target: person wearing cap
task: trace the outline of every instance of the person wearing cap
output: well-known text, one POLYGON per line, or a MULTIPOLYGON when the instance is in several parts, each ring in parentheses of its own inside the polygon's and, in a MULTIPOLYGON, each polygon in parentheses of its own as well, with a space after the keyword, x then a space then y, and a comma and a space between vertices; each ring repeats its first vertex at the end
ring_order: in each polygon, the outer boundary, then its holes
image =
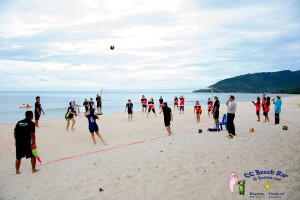
POLYGON ((160 115, 162 111, 164 115, 164 120, 165 126, 169 136, 172 134, 170 124, 171 126, 170 121, 172 120, 173 122, 173 117, 171 109, 167 106, 167 102, 164 102, 163 105, 162 109, 159 113, 160 115))
POLYGON ((142 113, 146 113, 147 111, 147 100, 143 94, 141 99, 142 109, 142 113))
POLYGON ((128 121, 132 121, 133 113, 133 104, 132 104, 130 99, 129 99, 127 104, 126 105, 124 113, 125 113, 127 109, 128 112, 128 121))
POLYGON ((95 132, 96 134, 100 139, 103 143, 103 144, 107 144, 105 140, 104 140, 102 136, 99 132, 99 129, 97 124, 96 121, 98 118, 98 116, 93 112, 96 111, 93 108, 89 110, 91 111, 86 115, 86 117, 88 120, 89 126, 89 130, 91 134, 92 139, 94 144, 96 145, 96 142, 94 134, 95 132))
POLYGON ((275 102, 273 98, 273 104, 275 105, 274 109, 275 117, 275 125, 279 124, 280 120, 280 117, 279 116, 281 112, 281 108, 282 102, 280 95, 276 95, 276 100, 275 102))
POLYGON ((217 128, 219 121, 219 113, 220 103, 218 99, 218 97, 216 94, 214 97, 215 100, 213 108, 213 117, 217 128))
POLYGON ((183 115, 184 113, 184 102, 185 98, 181 95, 179 99, 180 99, 180 115, 182 110, 183 115))

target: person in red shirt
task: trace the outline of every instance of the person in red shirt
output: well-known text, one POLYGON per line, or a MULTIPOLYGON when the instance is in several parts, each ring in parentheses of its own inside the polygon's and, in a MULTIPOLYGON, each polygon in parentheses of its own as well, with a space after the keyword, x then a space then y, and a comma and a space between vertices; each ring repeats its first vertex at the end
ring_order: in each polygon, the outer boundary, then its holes
POLYGON ((141 99, 142 109, 142 113, 146 113, 147 109, 147 100, 143 94, 141 99))
POLYGON ((268 121, 269 122, 268 112, 270 111, 270 103, 271 105, 270 101, 270 97, 267 97, 266 100, 265 107, 263 115, 265 116, 265 121, 264 122, 268 121))
POLYGON ((176 105, 178 110, 178 99, 176 95, 174 98, 174 112, 175 110, 176 105))
POLYGON ((183 96, 180 96, 179 100, 180 98, 180 115, 182 110, 183 114, 184 114, 184 100, 185 100, 183 96))
POLYGON ((208 107, 208 116, 210 119, 210 114, 212 110, 213 106, 213 103, 209 97, 208 99, 207 105, 208 107))
POLYGON ((258 118, 257 122, 258 121, 260 121, 260 112, 261 108, 260 97, 257 97, 257 102, 252 101, 253 105, 254 104, 256 108, 256 114, 258 118))
POLYGON ((200 122, 200 116, 202 112, 201 106, 199 102, 200 101, 196 101, 195 105, 194 106, 194 114, 196 111, 196 121, 199 122, 200 122))
POLYGON ((156 117, 157 117, 156 113, 155 112, 154 102, 153 98, 150 98, 150 101, 148 103, 148 111, 147 118, 151 110, 153 112, 156 117))

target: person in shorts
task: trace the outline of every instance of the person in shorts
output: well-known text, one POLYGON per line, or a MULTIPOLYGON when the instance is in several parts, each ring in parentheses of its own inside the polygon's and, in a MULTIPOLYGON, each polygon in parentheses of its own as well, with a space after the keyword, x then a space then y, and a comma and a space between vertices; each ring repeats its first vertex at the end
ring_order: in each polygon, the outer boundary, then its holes
POLYGON ((164 115, 164 123, 169 136, 171 136, 172 133, 170 125, 171 125, 170 123, 171 119, 173 122, 173 117, 171 108, 168 107, 166 102, 164 102, 163 105, 162 109, 159 114, 161 114, 162 111, 164 115))
POLYGON ((36 167, 36 158, 33 156, 31 147, 36 148, 35 131, 35 125, 32 121, 33 117, 33 112, 31 111, 26 111, 25 116, 26 118, 22 120, 17 123, 14 130, 14 134, 16 149, 16 163, 15 161, 16 174, 21 174, 20 170, 21 160, 24 156, 26 159, 31 158, 32 173, 38 172, 39 171, 36 167))
POLYGON ((150 101, 148 103, 148 110, 147 116, 148 118, 149 114, 151 110, 157 118, 157 116, 155 112, 154 102, 153 98, 150 98, 150 101))
POLYGON ((183 115, 184 113, 184 104, 185 98, 182 96, 181 95, 179 99, 180 101, 179 105, 180 103, 180 115, 182 111, 183 115))
POLYGON ((146 113, 147 111, 147 100, 143 94, 141 99, 142 109, 142 113, 146 113))
POLYGON ((258 121, 260 121, 260 112, 261 108, 260 97, 257 97, 257 101, 256 102, 252 101, 253 105, 254 104, 256 108, 256 114, 258 118, 257 122, 258 121))
POLYGON ((98 119, 98 115, 97 117, 94 112, 96 110, 92 109, 91 109, 89 114, 86 115, 86 117, 88 120, 89 126, 89 130, 91 134, 91 138, 92 138, 94 144, 96 145, 96 142, 94 134, 95 132, 96 134, 100 139, 103 143, 104 144, 106 144, 106 142, 103 138, 101 134, 99 133, 99 129, 97 124, 96 121, 98 119))
POLYGON ((208 100, 207 104, 208 108, 207 106, 208 112, 208 116, 210 119, 210 115, 213 107, 213 103, 209 97, 208 100))
POLYGON ((38 96, 36 97, 35 108, 35 126, 38 127, 39 127, 39 119, 41 115, 41 113, 45 114, 42 108, 40 101, 40 97, 38 96))
POLYGON ((97 104, 97 108, 98 114, 102 115, 102 99, 101 95, 97 94, 96 99, 97 104))
POLYGON ((127 109, 128 112, 128 121, 132 121, 133 113, 133 104, 132 104, 130 99, 129 99, 127 104, 126 105, 124 113, 125 113, 127 109))
POLYGON ((216 94, 214 97, 215 100, 213 108, 213 116, 216 126, 217 127, 218 127, 219 119, 219 113, 220 103, 218 99, 218 97, 216 94))
POLYGON ((72 130, 74 130, 74 126, 76 122, 75 118, 74 120, 74 115, 76 114, 74 110, 74 102, 71 102, 69 103, 70 107, 69 105, 68 110, 65 116, 65 118, 67 122, 66 130, 68 131, 69 125, 70 125, 70 121, 72 121, 72 130))

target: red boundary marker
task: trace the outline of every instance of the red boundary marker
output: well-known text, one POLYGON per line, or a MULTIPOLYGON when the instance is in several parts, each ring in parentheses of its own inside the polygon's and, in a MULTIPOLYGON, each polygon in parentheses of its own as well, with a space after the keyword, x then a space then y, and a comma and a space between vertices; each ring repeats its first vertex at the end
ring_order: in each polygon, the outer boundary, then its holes
POLYGON ((162 137, 158 137, 146 140, 135 142, 127 144, 125 144, 109 148, 105 149, 97 150, 98 151, 89 152, 81 154, 70 156, 58 159, 51 161, 49 161, 42 164, 48 164, 55 163, 60 161, 67 160, 80 157, 93 154, 97 153, 102 152, 108 151, 116 149, 123 147, 130 146, 143 143, 156 140, 162 139, 168 136, 160 136, 162 137))
POLYGON ((2 142, 7 149, 10 154, 13 155, 14 155, 13 151, 12 150, 5 140, 0 133, 0 138, 2 142))

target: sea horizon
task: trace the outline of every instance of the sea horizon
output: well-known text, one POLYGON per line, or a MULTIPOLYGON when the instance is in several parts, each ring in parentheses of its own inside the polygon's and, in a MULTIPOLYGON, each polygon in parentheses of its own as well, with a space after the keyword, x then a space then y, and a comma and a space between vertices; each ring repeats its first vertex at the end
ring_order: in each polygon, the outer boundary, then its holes
MULTIPOLYGON (((46 114, 41 116, 41 120, 46 119, 60 118, 64 121, 64 116, 66 112, 70 101, 76 101, 76 105, 82 105, 85 98, 89 99, 93 97, 94 103, 97 94, 100 94, 101 90, 95 91, 21 91, 0 91, 0 123, 11 123, 16 122, 24 118, 24 114, 26 110, 30 110, 34 111, 34 107, 30 109, 19 108, 24 104, 28 104, 34 106, 36 96, 41 96, 41 104, 46 114)), ((221 103, 225 103, 231 94, 235 95, 237 102, 254 101, 257 96, 261 97, 262 93, 213 93, 209 92, 205 93, 201 92, 197 93, 190 90, 170 90, 146 89, 144 90, 102 90, 102 104, 103 108, 102 110, 104 114, 113 113, 120 113, 124 112, 126 103, 130 98, 134 106, 134 112, 141 111, 141 107, 140 100, 143 94, 147 99, 154 98, 155 106, 156 110, 158 110, 158 100, 162 95, 164 101, 168 103, 169 107, 173 108, 173 101, 175 96, 180 97, 182 94, 185 98, 185 106, 194 106, 195 101, 199 101, 203 108, 207 107, 207 98, 213 98, 213 95, 217 94, 221 103)), ((275 94, 266 93, 274 99, 275 94)), ((289 94, 285 94, 282 96, 294 96, 289 94)), ((84 112, 84 108, 81 106, 81 112, 84 112)))

